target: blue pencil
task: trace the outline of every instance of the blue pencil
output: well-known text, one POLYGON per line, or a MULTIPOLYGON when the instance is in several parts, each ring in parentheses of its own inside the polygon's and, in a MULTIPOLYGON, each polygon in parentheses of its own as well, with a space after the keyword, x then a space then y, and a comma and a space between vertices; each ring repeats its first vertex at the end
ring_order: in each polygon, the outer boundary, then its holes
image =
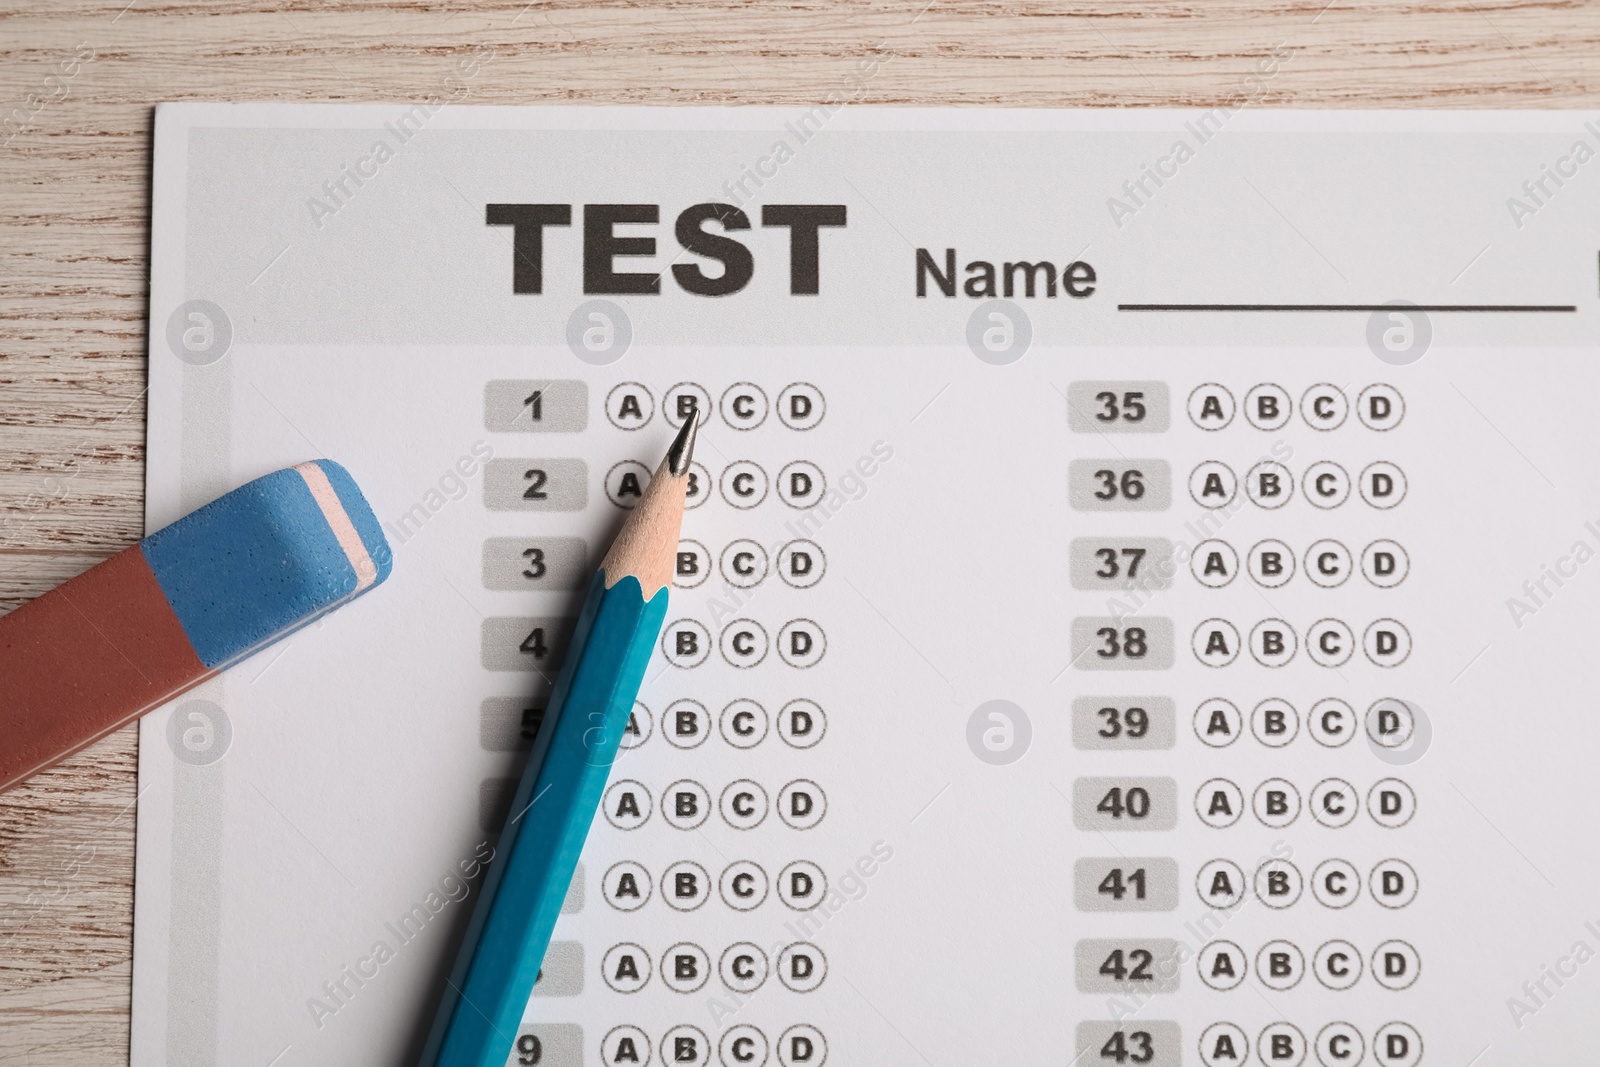
POLYGON ((543 724, 515 794, 496 860, 491 864, 422 1057, 420 1067, 505 1067, 621 738, 665 618, 674 557, 678 543, 697 420, 690 417, 592 580, 564 663, 556 679, 543 724))

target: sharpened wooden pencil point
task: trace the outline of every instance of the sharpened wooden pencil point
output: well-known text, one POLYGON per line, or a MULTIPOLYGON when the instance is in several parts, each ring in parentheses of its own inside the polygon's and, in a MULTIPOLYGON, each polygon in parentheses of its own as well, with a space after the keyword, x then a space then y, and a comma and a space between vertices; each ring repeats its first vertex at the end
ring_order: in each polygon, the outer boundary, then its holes
POLYGON ((601 565, 606 587, 611 589, 623 576, 632 575, 639 580, 645 598, 649 599, 671 583, 673 563, 679 540, 697 428, 697 417, 687 420, 670 447, 639 502, 631 513, 601 565))

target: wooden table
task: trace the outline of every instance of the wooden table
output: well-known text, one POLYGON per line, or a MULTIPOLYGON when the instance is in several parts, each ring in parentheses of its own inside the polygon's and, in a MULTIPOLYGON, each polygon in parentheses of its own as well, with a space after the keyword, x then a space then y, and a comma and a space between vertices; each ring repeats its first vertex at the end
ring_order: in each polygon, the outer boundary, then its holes
MULTIPOLYGON (((10 610, 141 536, 151 107, 158 100, 396 101, 420 95, 451 71, 456 55, 487 48, 493 58, 471 85, 470 103, 806 103, 837 93, 863 103, 1034 106, 1214 106, 1244 99, 1266 107, 1600 107, 1600 10, 1581 1, 1439 0, 1398 4, 1210 0, 1078 3, 887 0, 761 2, 674 0, 638 6, 612 2, 290 1, 267 9, 232 1, 12 0, 0 12, 0 246, 0 610, 10 610), (859 56, 888 51, 895 57, 859 88, 848 78, 859 56), (1270 78, 1247 81, 1258 59, 1275 47, 1293 54, 1270 78)), ((136 736, 131 727, 0 799, 0 1062, 45 1066, 125 1063, 130 979, 136 736)))

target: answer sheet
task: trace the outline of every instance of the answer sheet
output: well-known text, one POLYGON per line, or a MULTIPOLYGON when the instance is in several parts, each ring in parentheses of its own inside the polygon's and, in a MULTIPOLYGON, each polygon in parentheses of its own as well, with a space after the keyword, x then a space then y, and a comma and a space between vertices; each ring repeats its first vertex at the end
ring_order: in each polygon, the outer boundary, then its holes
POLYGON ((439 97, 415 106, 165 105, 156 116, 147 525, 151 531, 254 477, 319 456, 347 466, 384 524, 394 572, 381 588, 146 718, 141 732, 132 1051, 135 1066, 412 1064, 483 877, 586 580, 684 419, 703 420, 667 624, 509 1062, 546 1067, 842 1067, 855 1064, 1494 1065, 1582 1061, 1600 1041, 1600 778, 1600 565, 1600 334, 1600 115, 1581 113, 951 110, 804 108, 470 108, 439 97))

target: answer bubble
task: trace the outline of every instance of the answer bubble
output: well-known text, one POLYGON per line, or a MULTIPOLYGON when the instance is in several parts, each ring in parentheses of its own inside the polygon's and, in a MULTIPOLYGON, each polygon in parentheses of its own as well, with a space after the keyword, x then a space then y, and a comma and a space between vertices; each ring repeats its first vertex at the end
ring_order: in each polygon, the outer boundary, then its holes
POLYGON ((766 711, 757 701, 740 697, 726 705, 719 716, 720 730, 725 742, 738 749, 752 749, 767 736, 769 725, 766 711))
POLYGON ((1305 422, 1314 429, 1321 431, 1330 431, 1339 428, 1348 416, 1349 400, 1343 390, 1329 383, 1321 383, 1310 387, 1303 396, 1300 402, 1301 415, 1305 422))
POLYGON ((1209 747, 1222 748, 1232 744, 1241 735, 1243 723, 1241 714, 1235 705, 1223 698, 1210 698, 1199 705, 1196 710, 1193 723, 1197 737, 1209 747))
POLYGON ((1257 1037, 1257 1054, 1262 1063, 1280 1067, 1299 1067, 1305 1058, 1307 1047, 1303 1033, 1291 1023, 1281 1021, 1268 1024, 1257 1037))
POLYGON ((1351 658, 1356 644, 1354 633, 1346 623, 1338 619, 1326 618, 1315 622, 1307 631, 1306 645, 1308 654, 1317 665, 1331 669, 1339 668, 1351 658))
POLYGON ((1281 778, 1272 778, 1261 783, 1253 795, 1251 805, 1256 818, 1265 826, 1281 829, 1293 823, 1301 812, 1301 798, 1299 792, 1290 782, 1281 778))
POLYGON ((985 301, 977 306, 969 317, 966 328, 967 343, 973 354, 983 362, 998 366, 1011 364, 1022 358, 1030 346, 1032 338, 1031 321, 1022 308, 1007 300, 994 299, 985 301))
POLYGON ((1302 480, 1302 493, 1313 506, 1325 510, 1339 507, 1348 499, 1351 487, 1348 471, 1333 461, 1322 460, 1311 464, 1307 469, 1302 480))
POLYGON ((578 359, 590 365, 602 366, 617 362, 627 351, 632 341, 631 322, 627 314, 619 305, 607 300, 590 300, 579 305, 569 316, 566 327, 566 339, 569 348, 578 359))
POLYGON ((1416 762, 1424 755, 1431 743, 1431 721, 1421 707, 1413 702, 1383 697, 1368 709, 1366 720, 1366 731, 1369 747, 1374 755, 1388 764, 1401 766, 1416 762))
POLYGON ((1333 539, 1322 539, 1311 545, 1305 553, 1305 572, 1312 582, 1322 588, 1336 588, 1347 579, 1353 568, 1351 553, 1341 542, 1333 539))
POLYGON ((738 589, 747 589, 756 586, 768 575, 768 555, 760 544, 750 539, 740 539, 729 544, 721 554, 720 567, 722 575, 729 585, 738 589))
POLYGON ((1323 698, 1313 705, 1307 717, 1311 736, 1321 745, 1331 748, 1341 747, 1349 742, 1355 733, 1356 718, 1353 709, 1344 701, 1338 698, 1323 698))
POLYGON ((765 499, 768 489, 768 479, 766 473, 759 465, 747 460, 739 460, 730 464, 723 470, 720 480, 720 487, 723 498, 733 507, 745 510, 755 507, 765 499))
POLYGON ((1245 1062, 1250 1045, 1247 1037, 1242 1029, 1230 1022, 1219 1022, 1208 1027, 1200 1037, 1200 1058, 1204 1067, 1237 1067, 1245 1062))
POLYGON ((1403 501, 1407 490, 1407 481, 1403 472, 1395 465, 1386 461, 1379 461, 1371 464, 1361 472, 1360 492, 1364 501, 1376 509, 1385 510, 1391 509, 1403 501))
POLYGON ((1213 618, 1200 623, 1191 638, 1192 651, 1198 660, 1207 666, 1220 668, 1231 664, 1237 656, 1240 648, 1240 641, 1238 632, 1231 622, 1220 618, 1213 618))
POLYGON ((1268 907, 1279 910, 1290 907, 1298 901, 1304 888, 1303 876, 1297 867, 1287 860, 1273 859, 1262 864, 1256 871, 1254 881, 1254 891, 1258 900, 1268 907))
POLYGON ((1349 942, 1336 940, 1322 943, 1312 959, 1312 970, 1318 975, 1316 980, 1335 992, 1343 992, 1362 980, 1362 951, 1349 942))
POLYGON ((1382 943, 1374 950, 1371 961, 1373 977, 1386 989, 1401 990, 1414 984, 1420 973, 1420 957, 1416 949, 1405 941, 1396 939, 1382 943))
POLYGON ((703 785, 693 780, 685 779, 673 783, 664 790, 661 802, 662 817, 667 823, 677 829, 686 831, 698 828, 708 817, 712 806, 709 793, 703 785))
POLYGON ((769 973, 769 964, 765 953, 752 942, 740 942, 730 945, 723 953, 718 963, 719 978, 725 987, 735 992, 747 994, 755 991, 765 982, 769 973))
POLYGON ((1215 383, 1207 383, 1196 388, 1190 395, 1187 402, 1187 409, 1191 421, 1202 430, 1212 431, 1224 428, 1231 423, 1236 411, 1236 402, 1231 392, 1222 385, 1215 383))
POLYGON ((650 422, 654 413, 654 400, 648 388, 638 382, 623 382, 614 387, 607 395, 605 408, 608 419, 614 426, 626 430, 640 429, 650 422))
POLYGON ((1282 619, 1264 619, 1253 627, 1249 637, 1249 644, 1253 658, 1264 667, 1277 668, 1291 662, 1298 650, 1298 639, 1292 627, 1282 619))
POLYGON ((819 545, 809 540, 799 539, 786 544, 778 551, 776 571, 786 585, 799 589, 809 588, 821 580, 826 570, 826 557, 819 545))
POLYGON ((747 1024, 736 1024, 722 1034, 719 1044, 719 1058, 724 1067, 763 1067, 768 1057, 768 1044, 765 1036, 757 1027, 747 1024))
POLYGON ((769 406, 767 396, 758 386, 748 382, 740 382, 728 388, 721 397, 719 409, 724 422, 733 430, 748 431, 760 426, 767 416, 769 406))
POLYGON ((710 980, 710 954, 693 942, 681 941, 661 953, 661 980, 673 993, 692 993, 710 980))
POLYGON ((1300 723, 1297 711, 1290 702, 1281 698, 1267 698, 1256 705, 1251 714, 1251 729, 1258 742, 1270 748, 1280 748, 1292 742, 1297 735, 1300 723))
POLYGON ((633 993, 643 988, 649 981, 652 971, 649 953, 639 945, 632 943, 618 943, 606 951, 601 964, 603 979, 610 988, 620 993, 633 993))
POLYGON ((671 665, 685 669, 692 669, 704 663, 710 654, 712 641, 709 631, 697 620, 685 618, 673 621, 663 628, 660 648, 664 657, 671 665))
POLYGON ((790 507, 803 510, 812 507, 822 500, 826 492, 827 480, 821 469, 809 461, 797 460, 788 464, 780 470, 777 480, 777 491, 780 499, 790 507))
POLYGON ((785 387, 778 397, 778 414, 784 425, 793 430, 802 431, 811 429, 821 422, 826 412, 825 398, 819 389, 810 383, 796 382, 785 387))
POLYGON ((1364 425, 1373 430, 1382 432, 1392 429, 1402 421, 1405 413, 1404 399, 1397 389, 1385 383, 1376 383, 1365 388, 1358 398, 1358 415, 1364 425))
POLYGON ((791 828, 801 830, 813 828, 822 821, 826 813, 827 803, 825 794, 816 783, 807 779, 798 779, 785 784, 777 795, 777 805, 780 817, 791 828))
POLYGON ((1362 552, 1360 565, 1363 576, 1373 585, 1379 588, 1392 588, 1403 582, 1409 572, 1409 556, 1399 543, 1388 539, 1372 541, 1362 552))
POLYGON ((828 1046, 823 1034, 815 1027, 805 1024, 797 1024, 786 1029, 780 1037, 778 1044, 778 1060, 781 1067, 824 1067, 827 1056, 828 1046))
POLYGON ((719 800, 719 810, 725 823, 733 829, 748 830, 760 825, 767 815, 769 802, 766 792, 758 783, 748 779, 739 779, 724 788, 719 800))
POLYGON ((1247 883, 1243 871, 1237 864, 1225 859, 1213 859, 1202 866, 1197 876, 1196 887, 1200 899, 1209 907, 1215 909, 1229 909, 1239 904, 1244 898, 1247 883))
POLYGON ((667 390, 662 397, 663 416, 674 429, 680 429, 691 413, 696 415, 698 424, 702 426, 711 415, 712 403, 708 392, 703 386, 693 382, 680 382, 667 390))
POLYGON ((1378 619, 1369 625, 1363 636, 1363 648, 1369 660, 1377 666, 1387 668, 1397 667, 1407 659, 1412 647, 1411 638, 1408 629, 1396 619, 1378 619))
POLYGON ((798 942, 785 947, 777 959, 777 970, 780 981, 790 990, 799 993, 812 992, 823 983, 827 974, 827 960, 821 949, 813 943, 798 942))
POLYGON ((1208 460, 1196 465, 1189 479, 1189 491, 1193 500, 1201 506, 1210 509, 1224 508, 1233 501, 1237 491, 1237 477, 1228 465, 1219 461, 1208 460))
POLYGON ((1384 1024, 1373 1034, 1373 1049, 1375 1058, 1381 1067, 1414 1067, 1422 1059, 1423 1043, 1420 1033, 1407 1023, 1397 1021, 1384 1024))
POLYGON ((1273 460, 1262 460, 1248 471, 1245 480, 1247 496, 1253 504, 1266 510, 1275 510, 1285 505, 1292 496, 1294 487, 1293 477, 1288 468, 1273 460))
POLYGON ((1405 861, 1398 859, 1388 859, 1377 864, 1369 875, 1368 886, 1370 894, 1379 905, 1392 910, 1405 907, 1415 899, 1418 888, 1418 877, 1414 869, 1405 861))
POLYGON ((749 911, 759 906, 766 898, 769 887, 767 874, 761 866, 750 860, 740 860, 727 865, 719 879, 719 892, 724 902, 730 907, 739 911, 749 911))
POLYGON ((808 699, 796 699, 784 705, 778 714, 778 734, 783 741, 792 747, 802 749, 813 747, 822 739, 826 731, 826 716, 821 706, 808 699))
POLYGON ((1416 812, 1416 796, 1407 784, 1397 779, 1390 778, 1378 781, 1369 792, 1367 803, 1368 812, 1379 825, 1392 829, 1405 825, 1416 812))
POLYGON ((975 756, 985 763, 995 766, 1010 765, 1023 757, 1030 745, 1032 733, 1029 717, 1020 706, 1005 700, 991 700, 977 707, 969 717, 966 729, 967 744, 975 756))
POLYGON ((604 486, 608 499, 619 508, 630 510, 640 502, 651 481, 651 472, 644 464, 634 460, 623 460, 614 465, 605 476, 604 486))
POLYGON ((724 660, 734 668, 747 669, 756 666, 764 659, 768 651, 768 637, 764 628, 751 619, 737 619, 723 627, 719 640, 719 647, 724 660))
POLYGON ((1295 574, 1295 558, 1293 550, 1285 543, 1276 539, 1265 539, 1254 545, 1249 551, 1246 558, 1246 568, 1256 584, 1266 588, 1277 588, 1287 583, 1295 574))
POLYGON ((1258 980, 1266 987, 1275 991, 1285 991, 1294 987, 1304 977, 1305 963, 1303 952, 1291 942, 1282 939, 1269 942, 1258 951, 1256 966, 1258 980))
POLYGON ((1244 397, 1244 407, 1247 420, 1257 429, 1269 431, 1282 428, 1292 416, 1293 403, 1286 389, 1274 383, 1261 383, 1250 389, 1244 397))
POLYGON ((787 907, 797 911, 809 911, 821 904, 827 893, 828 881, 825 874, 819 866, 808 861, 798 860, 790 863, 780 872, 777 885, 779 898, 787 907))
POLYGON ((1311 880, 1314 897, 1323 906, 1335 910, 1347 907, 1359 897, 1361 888, 1361 877, 1354 865, 1343 859, 1334 858, 1323 861, 1314 871, 1311 880))
POLYGON ((628 1062, 635 1067, 648 1067, 652 1050, 650 1040, 643 1030, 631 1025, 619 1025, 607 1033, 601 1043, 601 1058, 604 1063, 628 1062))
POLYGON ((1198 816, 1208 826, 1219 829, 1228 827, 1237 822, 1243 813, 1244 799, 1242 791, 1238 785, 1228 779, 1214 778, 1202 784, 1196 794, 1195 809, 1198 816))
POLYGON ((1332 828, 1341 828, 1349 824, 1356 816, 1360 807, 1358 795, 1354 787, 1343 779, 1330 777, 1322 780, 1313 787, 1310 803, 1311 813, 1319 824, 1332 828))
POLYGON ((647 787, 634 780, 622 779, 613 783, 605 792, 602 803, 603 813, 613 827, 624 830, 635 829, 648 821, 653 809, 652 797, 647 787))
POLYGON ((634 861, 621 861, 609 868, 602 879, 602 893, 608 904, 617 910, 631 912, 643 907, 649 900, 653 890, 651 876, 647 868, 634 861))
POLYGON ((709 1064, 712 1048, 704 1033, 693 1025, 679 1024, 668 1030, 663 1036, 660 1043, 660 1054, 664 1067, 669 1064, 673 1067, 705 1067, 709 1064))
POLYGON ((704 582, 711 572, 711 562, 709 550, 701 543, 695 540, 686 538, 679 541, 674 564, 673 587, 683 589, 695 588, 704 582))
POLYGON ((826 636, 820 626, 812 620, 802 618, 790 620, 780 630, 777 638, 779 655, 786 664, 797 669, 807 669, 819 663, 826 651, 826 636))
POLYGON ((1247 957, 1241 947, 1231 941, 1216 941, 1204 945, 1197 956, 1197 969, 1203 982, 1210 988, 1220 991, 1227 991, 1235 988, 1244 981, 1248 971, 1247 957))
POLYGON ((702 744, 711 733, 711 716, 707 709, 697 701, 687 698, 682 698, 667 706, 662 715, 663 736, 675 747, 681 749, 693 749, 702 744))
POLYGON ((1197 545, 1190 558, 1190 569, 1197 581, 1209 588, 1221 588, 1232 582, 1237 572, 1239 563, 1236 551, 1225 541, 1213 539, 1197 545))
POLYGON ((1365 1051, 1365 1045, 1359 1030, 1349 1022, 1338 1021, 1327 1024, 1317 1035, 1315 1047, 1319 1063, 1325 1067, 1342 1067, 1346 1064, 1360 1063, 1365 1051))

